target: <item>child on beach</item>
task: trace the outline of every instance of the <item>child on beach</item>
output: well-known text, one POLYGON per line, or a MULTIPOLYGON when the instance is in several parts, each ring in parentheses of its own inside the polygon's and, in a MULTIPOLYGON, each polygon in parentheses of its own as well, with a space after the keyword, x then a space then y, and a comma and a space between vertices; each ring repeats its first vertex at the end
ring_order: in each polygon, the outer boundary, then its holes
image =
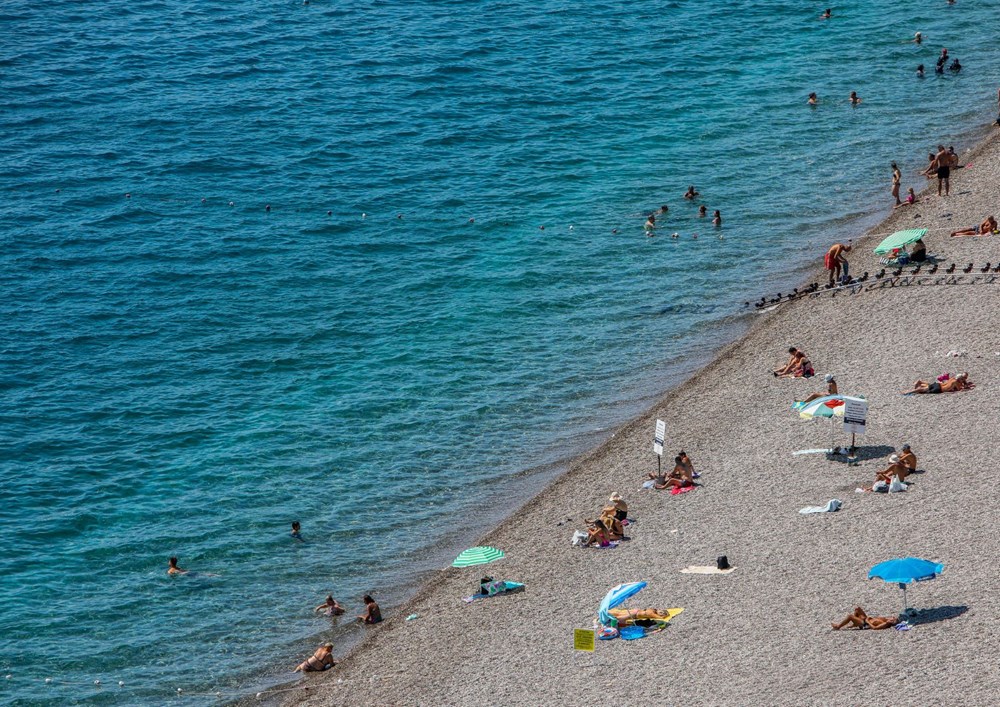
POLYGON ((914 189, 910 187, 907 192, 907 196, 905 200, 898 203, 893 208, 899 208, 905 206, 912 205, 916 201, 914 189))

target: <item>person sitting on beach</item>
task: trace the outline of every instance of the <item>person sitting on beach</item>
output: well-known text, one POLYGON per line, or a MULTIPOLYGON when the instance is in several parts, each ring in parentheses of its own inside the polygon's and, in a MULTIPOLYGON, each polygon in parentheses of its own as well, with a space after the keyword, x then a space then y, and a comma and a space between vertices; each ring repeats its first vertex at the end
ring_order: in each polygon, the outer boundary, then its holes
POLYGON ((957 392, 963 390, 971 389, 974 386, 968 380, 968 373, 966 372, 954 378, 950 378, 942 382, 936 381, 926 382, 918 379, 914 384, 912 390, 903 392, 904 395, 915 394, 939 394, 943 392, 957 392))
POLYGON ((979 225, 974 227, 958 230, 951 233, 951 237, 974 236, 988 235, 998 230, 997 222, 994 216, 990 215, 979 225))
POLYGON ((681 488, 693 486, 693 480, 690 475, 688 470, 681 457, 677 456, 675 459, 675 466, 666 479, 666 484, 663 488, 681 488))
POLYGON ((894 208, 899 208, 903 206, 908 206, 913 204, 916 200, 914 189, 911 186, 907 191, 907 195, 905 200, 895 205, 894 208))
POLYGON ((920 173, 929 180, 936 176, 937 164, 935 153, 928 153, 928 164, 925 170, 920 173))
POLYGON ((925 262, 927 259, 926 245, 921 238, 913 243, 913 249, 910 253, 909 256, 910 262, 917 263, 925 262))
POLYGON ((696 189, 694 185, 690 185, 687 190, 683 196, 684 199, 691 200, 695 199, 700 194, 696 189))
POLYGON ((687 472, 688 478, 692 479, 699 478, 700 475, 694 470, 693 464, 684 450, 680 450, 678 455, 687 472))
POLYGON ((850 624, 857 629, 862 629, 881 630, 891 628, 898 623, 898 617, 869 617, 860 605, 840 623, 831 623, 833 630, 839 630, 850 624))
POLYGON ((293 521, 291 525, 291 537, 300 541, 304 541, 301 534, 301 527, 299 521, 293 521))
POLYGON ((329 616, 339 616, 345 614, 345 609, 329 594, 324 602, 313 610, 316 612, 321 612, 329 616))
POLYGON ((829 395, 838 395, 838 389, 837 384, 833 374, 826 374, 824 381, 827 383, 827 388, 825 393, 817 392, 812 393, 803 400, 797 402, 805 404, 822 397, 829 395))
POLYGON ((379 605, 375 601, 370 595, 364 595, 363 598, 366 608, 366 613, 357 617, 362 623, 369 624, 375 624, 379 623, 383 620, 381 614, 379 605))
POLYGON ((909 444, 904 444, 899 454, 899 462, 905 466, 907 475, 916 471, 917 465, 917 458, 914 453, 913 453, 909 444))
POLYGON ((616 508, 612 505, 602 508, 600 518, 608 532, 609 539, 613 541, 616 540, 621 540, 625 538, 624 527, 621 522, 616 516, 616 508))
POLYGON ((713 226, 718 227, 722 227, 722 219, 720 210, 715 210, 713 213, 713 218, 712 222, 713 226))
POLYGON ((908 471, 904 464, 902 464, 898 455, 894 454, 889 457, 889 466, 880 471, 876 472, 875 479, 875 483, 883 482, 886 484, 891 484, 894 476, 901 482, 907 477, 908 471))
POLYGON ((624 522, 628 516, 628 505, 619 493, 616 492, 611 494, 609 501, 613 506, 615 510, 614 517, 620 522, 624 522))
POLYGON ((818 98, 816 92, 811 92, 808 97, 807 104, 811 106, 816 106, 818 103, 818 98))
POLYGON ((170 557, 168 561, 168 566, 167 573, 170 575, 179 575, 188 574, 188 571, 183 569, 179 568, 178 563, 178 557, 170 557))
POLYGON ((800 360, 806 355, 793 347, 788 348, 789 358, 784 367, 772 371, 774 376, 779 377, 789 374, 798 367, 800 360))
POLYGON ((843 278, 847 279, 849 270, 849 264, 844 254, 851 251, 851 245, 847 245, 840 243, 835 243, 827 252, 824 257, 824 263, 825 269, 829 271, 830 275, 829 283, 831 287, 834 285, 835 281, 840 282, 842 277, 841 272, 843 272, 843 278))
POLYGON ((301 663, 295 668, 293 672, 315 672, 324 671, 336 665, 336 661, 332 658, 332 643, 326 643, 321 646, 305 661, 301 663))
POLYGON ((601 519, 598 519, 589 524, 588 531, 587 546, 607 547, 611 543, 611 538, 607 528, 601 519))

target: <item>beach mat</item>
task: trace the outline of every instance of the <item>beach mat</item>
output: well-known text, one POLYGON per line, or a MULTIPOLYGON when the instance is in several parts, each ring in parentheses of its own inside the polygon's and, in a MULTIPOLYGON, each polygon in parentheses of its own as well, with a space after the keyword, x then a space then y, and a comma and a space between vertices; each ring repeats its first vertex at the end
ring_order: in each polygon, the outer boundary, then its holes
POLYGON ((714 565, 707 566, 689 566, 686 568, 680 570, 681 573, 690 574, 728 574, 732 572, 737 568, 733 567, 730 567, 724 570, 720 570, 714 565))

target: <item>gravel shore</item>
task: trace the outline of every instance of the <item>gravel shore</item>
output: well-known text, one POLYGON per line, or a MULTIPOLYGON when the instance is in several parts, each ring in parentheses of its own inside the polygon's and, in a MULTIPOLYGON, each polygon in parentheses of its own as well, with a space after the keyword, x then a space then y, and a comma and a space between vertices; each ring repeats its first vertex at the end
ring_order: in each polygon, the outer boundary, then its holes
POLYGON ((1000 644, 996 510, 1000 503, 997 440, 1000 282, 973 281, 981 266, 1000 262, 999 236, 952 239, 947 233, 999 212, 1000 140, 996 134, 961 160, 973 166, 954 171, 949 198, 928 190, 917 204, 897 210, 849 256, 852 276, 881 269, 871 249, 884 234, 901 228, 926 227, 928 252, 944 264, 921 284, 870 287, 800 299, 763 314, 748 335, 573 467, 481 542, 504 549, 508 557, 484 568, 445 569, 331 672, 304 678, 310 689, 286 693, 286 703, 315 705, 714 704, 921 704, 996 705, 1000 699, 996 650, 1000 644), (794 399, 823 388, 822 375, 835 372, 842 393, 866 395, 870 402, 869 424, 857 465, 791 452, 828 445, 829 421, 803 422, 789 407, 794 399), (573 629, 592 627, 597 606, 607 590, 622 581, 650 583, 628 606, 685 608, 665 631, 638 641, 599 642, 594 653, 573 651, 573 629), (869 567, 886 559, 913 555, 945 563, 943 576, 908 590, 910 604, 923 611, 911 631, 832 631, 830 625, 860 604, 872 615, 894 615, 902 608, 899 588, 866 578, 869 567), (656 468, 651 448, 655 418, 667 421, 666 464, 683 447, 701 474, 702 488, 681 496, 638 490, 646 473, 656 468), (637 522, 630 530, 631 540, 610 551, 571 547, 571 533, 596 514, 614 490, 624 495, 637 522), (905 441, 911 443, 923 470, 905 494, 855 494, 905 441), (915 379, 968 370, 976 389, 956 394, 901 396, 915 379), (789 344, 807 350, 819 374, 811 380, 775 380, 769 371, 783 362, 789 344), (525 593, 465 604, 483 571, 528 585, 525 593), (722 554, 738 569, 729 575, 681 574, 685 566, 712 564, 722 554), (798 509, 836 498, 845 504, 838 513, 799 515, 798 509), (956 261, 961 283, 945 284, 944 267, 956 261))

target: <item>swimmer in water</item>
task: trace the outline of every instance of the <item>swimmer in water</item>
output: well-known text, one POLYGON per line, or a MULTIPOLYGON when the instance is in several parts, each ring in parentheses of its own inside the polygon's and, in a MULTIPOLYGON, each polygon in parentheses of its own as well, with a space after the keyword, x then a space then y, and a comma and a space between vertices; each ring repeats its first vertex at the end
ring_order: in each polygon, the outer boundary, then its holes
POLYGON ((688 200, 692 200, 701 194, 696 190, 695 185, 690 185, 688 189, 684 194, 684 198, 688 200))
POLYGON ((644 227, 646 231, 653 231, 656 227, 656 223, 655 214, 650 214, 645 222, 644 227))
POLYGON ((339 616, 345 614, 345 609, 330 595, 328 595, 324 603, 316 607, 314 611, 324 613, 328 616, 339 616))
POLYGON ((862 99, 858 97, 856 91, 851 91, 849 99, 852 106, 856 106, 862 103, 862 99))
POLYGON ((807 103, 811 106, 816 106, 818 103, 817 93, 813 92, 809 94, 807 103))
POLYGON ((962 66, 957 58, 955 58, 949 67, 948 67, 950 71, 957 73, 961 70, 962 66))
POLYGON ((719 210, 715 210, 713 214, 713 218, 712 222, 713 226, 721 227, 722 221, 721 213, 719 210))
POLYGON ((830 19, 832 16, 832 10, 828 7, 820 16, 821 19, 830 19))
POLYGON ((666 205, 661 205, 659 212, 662 216, 668 213, 669 209, 670 208, 666 205))
POLYGON ((918 44, 918 45, 922 43, 922 33, 918 31, 916 31, 914 37, 914 43, 918 44))
POLYGON ((291 525, 291 537, 300 541, 304 541, 301 534, 301 527, 299 521, 293 521, 291 525))
POLYGON ((703 218, 707 216, 707 207, 704 205, 700 205, 702 206, 699 206, 698 216, 699 218, 703 218))
POLYGON ((168 568, 167 573, 170 575, 180 575, 187 574, 188 571, 178 567, 178 557, 170 557, 168 563, 168 568))
POLYGON ((917 77, 920 78, 924 78, 925 76, 925 69, 923 64, 919 64, 917 68, 917 77))

